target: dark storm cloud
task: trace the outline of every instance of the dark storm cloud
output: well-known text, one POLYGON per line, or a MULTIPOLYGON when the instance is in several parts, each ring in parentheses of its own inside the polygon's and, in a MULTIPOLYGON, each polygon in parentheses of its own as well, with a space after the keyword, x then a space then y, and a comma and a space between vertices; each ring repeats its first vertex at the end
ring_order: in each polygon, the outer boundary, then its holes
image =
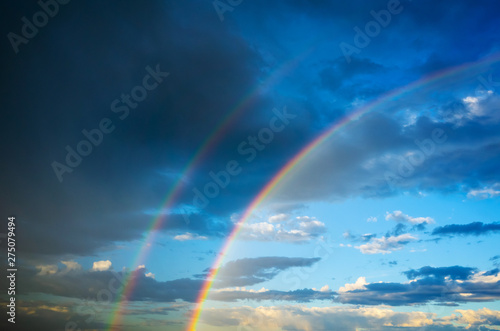
POLYGON ((443 235, 447 236, 454 235, 460 235, 465 236, 470 235, 477 236, 484 235, 500 231, 500 223, 496 222, 492 223, 475 222, 467 224, 451 224, 440 227, 435 228, 432 233, 434 235, 443 235))
MULTIPOLYGON (((175 2, 156 2, 143 4, 72 2, 61 8, 57 16, 15 56, 8 42, 2 43, 4 58, 9 64, 2 86, 6 96, 1 129, 7 143, 2 145, 1 154, 16 161, 2 164, 2 185, 3 206, 7 214, 15 214, 24 226, 25 245, 21 248, 28 258, 59 255, 88 255, 103 247, 113 246, 114 242, 139 239, 155 215, 144 215, 142 211, 157 208, 178 177, 163 176, 164 171, 179 175, 191 156, 221 120, 246 95, 250 93, 261 76, 259 54, 227 24, 221 25, 210 4, 193 3, 180 5, 175 2), (65 164, 66 144, 74 149, 84 137, 81 130, 94 130, 103 118, 109 118, 115 128, 72 172, 63 174, 63 183, 59 182, 51 166, 53 160, 65 164), (135 109, 129 108, 129 116, 122 120, 110 110, 111 103, 141 84, 149 66, 157 67, 170 74, 135 109)), ((256 191, 279 162, 280 146, 291 144, 282 137, 273 140, 275 161, 268 162, 262 173, 245 184, 244 190, 236 181, 242 181, 249 172, 248 165, 240 177, 203 211, 188 217, 189 225, 179 212, 169 216, 162 230, 174 234, 185 231, 216 237, 225 235, 232 225, 227 218, 216 219, 228 211, 220 201, 232 197, 231 209, 242 207, 247 201, 246 195, 256 191)), ((210 179, 208 172, 223 169, 227 161, 241 157, 237 152, 237 144, 267 124, 276 105, 263 96, 255 99, 226 133, 227 140, 209 154, 202 166, 188 178, 184 178, 186 187, 179 199, 183 204, 192 204, 194 187, 202 187, 210 179)), ((8 31, 18 31, 22 24, 20 18, 40 9, 34 6, 15 6, 2 26, 8 31)), ((261 152, 260 161, 270 151, 261 152)))

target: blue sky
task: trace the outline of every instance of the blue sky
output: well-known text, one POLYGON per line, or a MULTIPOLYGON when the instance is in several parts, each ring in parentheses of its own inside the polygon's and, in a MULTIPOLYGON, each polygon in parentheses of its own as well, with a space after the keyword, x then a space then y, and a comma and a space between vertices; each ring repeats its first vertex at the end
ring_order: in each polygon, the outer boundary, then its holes
POLYGON ((18 305, 16 326, 2 319, 2 329, 69 330, 186 330, 205 280, 231 234, 259 193, 293 157, 327 130, 346 122, 303 158, 249 214, 223 259, 195 330, 259 331, 326 330, 500 330, 500 253, 498 249, 500 198, 500 40, 498 36, 500 8, 495 1, 362 0, 348 1, 130 1, 88 2, 44 0, 38 3, 24 1, 2 4, 2 96, 2 215, 17 219, 18 305), (123 278, 135 283, 120 311, 122 318, 110 325, 125 285, 123 278), (173 189, 177 197, 163 203, 173 189), (160 216, 162 220, 151 233, 152 224, 160 216))

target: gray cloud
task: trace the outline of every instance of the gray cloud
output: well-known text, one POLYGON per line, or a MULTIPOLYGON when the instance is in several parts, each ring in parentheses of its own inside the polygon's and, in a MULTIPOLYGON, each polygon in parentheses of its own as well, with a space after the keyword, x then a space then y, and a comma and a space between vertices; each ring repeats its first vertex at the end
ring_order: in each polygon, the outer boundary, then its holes
POLYGON ((319 258, 266 257, 261 257, 257 258, 248 258, 240 259, 228 262, 221 267, 218 273, 216 282, 214 284, 214 288, 250 286, 261 283, 272 279, 282 271, 295 267, 310 267, 321 259, 319 258))

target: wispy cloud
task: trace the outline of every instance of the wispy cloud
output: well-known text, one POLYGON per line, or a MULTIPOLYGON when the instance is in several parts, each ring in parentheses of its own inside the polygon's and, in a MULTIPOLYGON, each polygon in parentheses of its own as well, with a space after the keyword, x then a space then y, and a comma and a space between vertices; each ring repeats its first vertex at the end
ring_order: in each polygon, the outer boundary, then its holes
POLYGON ((436 228, 432 231, 432 235, 460 235, 465 236, 469 235, 478 236, 500 231, 500 223, 496 222, 492 223, 474 222, 473 223, 463 224, 450 224, 436 228))
POLYGON ((390 254, 391 252, 403 249, 405 245, 417 240, 417 238, 409 234, 400 234, 402 235, 395 236, 375 238, 371 239, 368 243, 359 246, 355 246, 355 248, 360 250, 364 254, 390 254))

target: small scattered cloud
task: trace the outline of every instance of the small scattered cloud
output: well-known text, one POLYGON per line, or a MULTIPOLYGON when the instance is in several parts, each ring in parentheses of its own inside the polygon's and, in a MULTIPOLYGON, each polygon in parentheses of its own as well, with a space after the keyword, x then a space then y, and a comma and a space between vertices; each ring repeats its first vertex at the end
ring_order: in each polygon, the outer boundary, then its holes
POLYGON ((274 215, 270 217, 269 217, 268 221, 271 223, 277 223, 285 221, 288 217, 288 215, 283 213, 279 213, 281 214, 274 215))
POLYGON ((103 261, 97 261, 93 263, 92 271, 106 271, 110 269, 112 264, 111 261, 107 260, 103 261))
POLYGON ((289 242, 294 243, 301 243, 309 241, 319 237, 322 234, 326 232, 326 225, 322 222, 313 217, 303 216, 292 218, 285 222, 284 221, 288 216, 284 214, 278 214, 280 215, 271 216, 268 220, 268 222, 262 222, 244 223, 239 237, 244 240, 267 241, 289 242))
POLYGON ((391 213, 387 212, 386 215, 385 219, 403 223, 409 223, 414 225, 423 224, 428 224, 435 223, 434 219, 430 217, 412 217, 408 215, 402 213, 402 211, 397 210, 391 213))
POLYGON ((365 285, 367 285, 366 278, 364 277, 359 277, 355 283, 350 283, 352 284, 347 283, 342 287, 339 288, 338 292, 341 293, 357 290, 364 290, 366 289, 365 285))
POLYGON ((367 218, 367 222, 377 222, 377 217, 372 217, 374 216, 367 218))
POLYGON ((196 234, 192 234, 194 233, 187 232, 187 233, 180 235, 176 235, 174 238, 174 240, 180 241, 199 240, 205 240, 209 239, 205 236, 203 236, 196 234))
POLYGON ((55 274, 58 270, 58 269, 57 265, 40 265, 36 267, 39 271, 37 275, 43 276, 46 275, 55 274))

